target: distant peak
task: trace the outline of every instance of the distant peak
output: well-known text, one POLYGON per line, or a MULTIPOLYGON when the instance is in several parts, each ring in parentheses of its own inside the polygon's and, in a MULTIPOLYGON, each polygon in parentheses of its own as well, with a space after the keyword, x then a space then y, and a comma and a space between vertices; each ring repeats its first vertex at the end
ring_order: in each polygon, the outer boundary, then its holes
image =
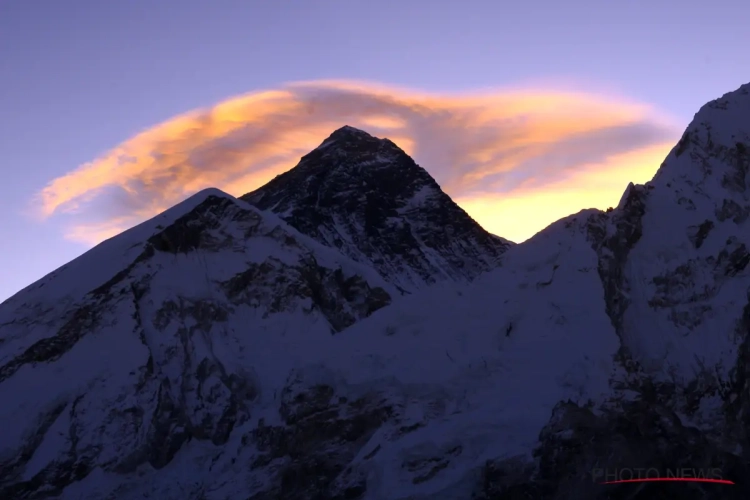
POLYGON ((322 143, 320 147, 326 147, 335 144, 342 146, 353 146, 360 147, 365 144, 376 145, 383 141, 362 130, 346 125, 336 130, 322 143))
POLYGON ((366 138, 374 138, 370 134, 364 131, 348 125, 345 125, 334 131, 329 138, 359 137, 366 138))
POLYGON ((205 188, 199 191, 190 197, 188 198, 194 198, 192 197, 203 199, 213 196, 232 199, 234 197, 227 193, 217 188, 213 187, 208 187, 210 188, 205 188))
POLYGON ((320 152, 328 150, 332 148, 339 151, 370 151, 381 148, 388 141, 380 138, 375 137, 364 131, 350 126, 346 125, 337 129, 332 133, 316 148, 315 152, 320 152))

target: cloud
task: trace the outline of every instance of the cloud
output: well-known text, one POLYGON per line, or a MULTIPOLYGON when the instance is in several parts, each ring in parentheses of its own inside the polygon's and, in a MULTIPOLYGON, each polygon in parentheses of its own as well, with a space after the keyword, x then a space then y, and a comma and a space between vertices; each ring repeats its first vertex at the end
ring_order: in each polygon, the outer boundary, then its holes
POLYGON ((583 208, 603 208, 616 203, 628 182, 650 179, 680 132, 650 107, 618 98, 581 92, 522 89, 509 89, 470 95, 442 95, 359 82, 318 81, 290 84, 283 88, 231 98, 208 109, 194 111, 167 120, 121 143, 106 154, 54 180, 38 193, 37 204, 43 217, 64 216, 69 238, 91 244, 117 233, 165 209, 204 187, 217 187, 238 196, 252 190, 298 163, 299 158, 321 143, 335 128, 348 124, 394 141, 430 172, 444 189, 486 228, 512 240, 524 240, 550 222, 583 208))
POLYGON ((569 171, 567 175, 551 180, 532 177, 516 188, 502 196, 487 194, 453 198, 459 204, 489 231, 501 235, 508 235, 512 241, 523 241, 555 221, 586 208, 604 209, 616 205, 629 182, 644 183, 652 178, 659 164, 671 148, 672 143, 664 143, 610 156, 603 162, 582 165, 569 171))

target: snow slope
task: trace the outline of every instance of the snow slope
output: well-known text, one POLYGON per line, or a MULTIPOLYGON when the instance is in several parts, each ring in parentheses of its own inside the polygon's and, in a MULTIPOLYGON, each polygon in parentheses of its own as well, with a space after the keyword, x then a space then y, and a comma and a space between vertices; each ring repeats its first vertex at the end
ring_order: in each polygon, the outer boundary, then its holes
POLYGON ((296 232, 271 214, 266 214, 217 190, 206 190, 159 216, 108 241, 6 301, 1 307, 0 400, 11 402, 0 410, 3 480, 61 482, 73 466, 85 472, 104 462, 117 470, 172 459, 172 439, 187 439, 188 432, 219 443, 247 411, 244 400, 258 396, 254 371, 274 368, 274 353, 289 346, 314 348, 342 329, 390 302, 394 289, 372 271, 296 232), (257 355, 249 366, 235 355, 246 348, 257 355), (67 436, 60 438, 59 424, 65 427, 67 436))

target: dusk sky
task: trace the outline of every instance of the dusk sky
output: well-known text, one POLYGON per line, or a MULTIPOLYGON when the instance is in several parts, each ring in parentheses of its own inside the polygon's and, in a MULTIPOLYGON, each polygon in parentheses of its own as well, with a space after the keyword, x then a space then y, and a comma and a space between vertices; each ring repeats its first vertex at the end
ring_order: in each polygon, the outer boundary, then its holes
POLYGON ((3 177, 0 183, 0 301, 85 251, 96 243, 150 217, 203 188, 217 187, 237 196, 246 193, 290 167, 340 125, 349 124, 395 141, 425 167, 454 199, 488 230, 515 241, 523 241, 555 220, 585 208, 615 206, 628 181, 647 182, 700 106, 750 80, 750 4, 747 0, 679 1, 530 0, 526 1, 359 0, 0 0, 0 147, 3 177))

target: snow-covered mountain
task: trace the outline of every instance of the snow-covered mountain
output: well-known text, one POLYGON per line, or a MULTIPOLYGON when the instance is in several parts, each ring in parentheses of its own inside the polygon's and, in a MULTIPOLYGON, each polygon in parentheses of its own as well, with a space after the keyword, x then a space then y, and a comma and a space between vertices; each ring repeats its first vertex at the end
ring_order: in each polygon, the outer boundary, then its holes
POLYGON ((365 499, 370 500, 748 498, 750 494, 750 251, 750 177, 750 84, 702 107, 652 181, 643 186, 629 186, 617 208, 607 213, 589 209, 559 221, 525 243, 508 247, 482 235, 434 189, 429 203, 413 202, 412 195, 435 183, 409 165, 383 160, 399 153, 390 143, 342 128, 290 172, 240 201, 216 190, 204 191, 161 215, 106 242, 0 304, 0 498, 126 499, 365 499), (668 483, 601 485, 601 472, 713 468, 736 485, 668 483), (367 228, 407 227, 414 240, 403 246, 367 228), (367 193, 380 199, 373 210, 389 217, 368 227, 367 193), (439 233, 432 217, 466 229, 439 233), (346 206, 345 191, 365 199, 346 206), (472 244, 450 246, 457 233, 472 244), (424 258, 407 259, 416 243, 424 258), (379 185, 378 168, 389 181, 379 185), (411 174, 393 178, 400 167, 411 174))
MULTIPOLYGON (((102 472, 128 475, 144 465, 158 469, 170 463, 187 442, 204 440, 217 446, 227 442, 234 428, 248 421, 266 383, 271 372, 287 377, 275 353, 317 344, 391 302, 391 294, 398 293, 375 272, 294 231, 272 214, 264 213, 220 191, 207 189, 155 218, 105 242, 0 305, 0 472, 0 498, 34 498, 57 495, 70 483, 84 477, 94 480, 102 472), (252 363, 244 362, 243 352, 251 353, 252 363)), ((106 498, 96 489, 78 494, 81 498, 106 498)), ((171 492, 165 498, 189 498, 171 492)))
POLYGON ((334 132, 316 149, 304 157, 296 167, 277 177, 261 188, 240 198, 262 209, 273 211, 298 230, 358 261, 374 268, 388 281, 408 292, 445 280, 469 280, 497 266, 501 256, 511 243, 487 232, 443 192, 433 178, 394 143, 387 139, 379 139, 353 127, 345 126, 334 132))

